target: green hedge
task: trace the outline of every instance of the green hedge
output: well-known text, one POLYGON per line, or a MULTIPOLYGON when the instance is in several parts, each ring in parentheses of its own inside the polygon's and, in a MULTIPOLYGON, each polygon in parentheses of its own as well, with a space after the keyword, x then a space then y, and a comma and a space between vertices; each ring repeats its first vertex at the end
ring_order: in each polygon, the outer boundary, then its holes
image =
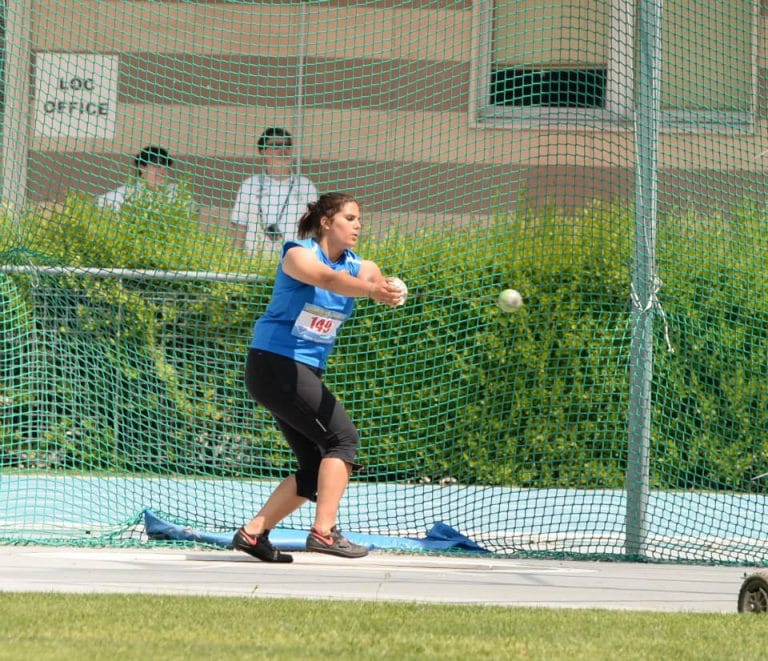
MULTIPOLYGON (((489 226, 426 230, 363 245, 359 251, 408 283, 412 293, 406 306, 392 310, 363 300, 344 331, 325 378, 352 413, 362 435, 363 479, 414 481, 451 477, 465 484, 550 487, 621 488, 625 480, 631 325, 630 274, 634 229, 631 209, 596 204, 576 215, 557 212, 501 214, 489 226), (524 308, 507 316, 494 305, 498 291, 513 286, 524 294, 524 308)), ((19 324, 34 327, 34 348, 23 349, 24 360, 34 360, 35 350, 47 356, 41 385, 22 381, 22 371, 5 370, 0 386, 17 405, 3 408, 2 462, 7 466, 251 476, 279 476, 291 458, 269 417, 248 401, 242 383, 242 368, 251 325, 268 301, 275 259, 250 259, 208 228, 201 228, 183 204, 149 210, 99 211, 88 199, 72 196, 58 211, 30 216, 6 229, 19 237, 5 258, 63 264, 258 273, 264 280, 251 283, 147 282, 73 276, 33 279, 16 275, 5 285, 25 294, 26 321, 5 315, 3 340, 7 344, 19 324), (19 435, 20 420, 32 408, 39 433, 30 425, 19 435)), ((727 217, 707 219, 678 213, 660 219, 657 241, 658 272, 664 283, 659 293, 675 353, 666 352, 663 319, 656 314, 651 476, 654 487, 745 489, 750 477, 766 470, 766 354, 768 299, 763 275, 766 252, 763 210, 747 202, 727 217)))

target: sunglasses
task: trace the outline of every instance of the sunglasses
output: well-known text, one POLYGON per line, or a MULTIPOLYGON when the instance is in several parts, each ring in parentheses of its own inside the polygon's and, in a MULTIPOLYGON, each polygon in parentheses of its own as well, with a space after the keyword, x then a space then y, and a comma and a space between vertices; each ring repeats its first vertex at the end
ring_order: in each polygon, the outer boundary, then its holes
POLYGON ((268 143, 263 147, 266 149, 270 149, 281 150, 290 149, 292 145, 288 143, 268 143))

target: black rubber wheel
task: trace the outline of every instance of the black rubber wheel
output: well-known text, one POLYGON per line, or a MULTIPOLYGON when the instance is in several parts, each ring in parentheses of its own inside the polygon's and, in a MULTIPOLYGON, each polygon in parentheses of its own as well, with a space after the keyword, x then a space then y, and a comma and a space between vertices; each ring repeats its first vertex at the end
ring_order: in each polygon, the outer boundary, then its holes
POLYGON ((738 602, 738 613, 763 613, 768 612, 768 572, 757 572, 746 577, 743 582, 739 593, 738 602))

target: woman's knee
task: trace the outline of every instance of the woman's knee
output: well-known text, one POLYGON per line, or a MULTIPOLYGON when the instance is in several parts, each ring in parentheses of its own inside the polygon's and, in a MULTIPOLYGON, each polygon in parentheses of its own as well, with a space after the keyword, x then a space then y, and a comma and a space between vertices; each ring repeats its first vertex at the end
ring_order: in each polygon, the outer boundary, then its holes
POLYGON ((324 457, 333 457, 341 459, 351 465, 355 466, 360 440, 355 427, 351 426, 341 432, 337 431, 332 440, 325 445, 324 452, 324 457))

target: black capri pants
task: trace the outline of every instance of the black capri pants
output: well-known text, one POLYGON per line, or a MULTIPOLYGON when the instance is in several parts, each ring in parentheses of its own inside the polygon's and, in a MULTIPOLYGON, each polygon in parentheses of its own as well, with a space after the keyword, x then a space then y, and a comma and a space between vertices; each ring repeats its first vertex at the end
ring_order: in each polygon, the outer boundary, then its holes
POLYGON ((316 501, 318 474, 321 459, 327 457, 339 458, 354 467, 358 466, 355 462, 359 441, 359 435, 347 412, 322 381, 322 370, 267 351, 251 348, 248 353, 245 374, 245 383, 250 396, 257 402, 269 410, 297 459, 298 469, 296 473, 297 495, 316 501))

